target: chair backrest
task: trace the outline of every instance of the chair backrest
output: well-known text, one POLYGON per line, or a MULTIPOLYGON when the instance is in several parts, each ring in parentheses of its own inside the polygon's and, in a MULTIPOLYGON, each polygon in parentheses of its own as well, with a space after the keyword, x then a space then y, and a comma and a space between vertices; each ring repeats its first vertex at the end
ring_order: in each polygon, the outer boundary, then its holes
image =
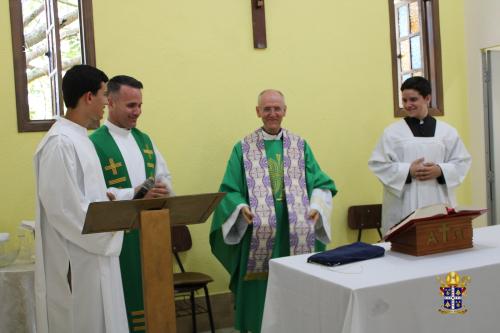
POLYGON ((186 272, 178 254, 180 252, 186 251, 192 248, 192 239, 188 227, 184 225, 177 225, 171 227, 172 251, 179 267, 182 272, 186 272))
POLYGON ((175 253, 186 251, 192 248, 192 239, 188 227, 184 225, 177 225, 171 227, 172 250, 175 253))
POLYGON ((348 208, 348 226, 352 229, 362 229, 379 228, 381 227, 382 205, 380 204, 374 204, 372 205, 364 205, 352 206, 348 208))

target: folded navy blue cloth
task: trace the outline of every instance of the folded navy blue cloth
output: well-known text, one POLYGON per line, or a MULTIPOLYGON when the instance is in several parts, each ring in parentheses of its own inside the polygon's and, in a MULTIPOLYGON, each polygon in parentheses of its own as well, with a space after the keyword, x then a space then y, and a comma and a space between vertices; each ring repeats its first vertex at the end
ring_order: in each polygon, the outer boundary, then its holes
POLYGON ((329 266, 335 266, 360 261, 384 256, 385 249, 381 247, 361 242, 356 242, 354 243, 338 247, 337 248, 314 254, 309 257, 307 261, 329 266))

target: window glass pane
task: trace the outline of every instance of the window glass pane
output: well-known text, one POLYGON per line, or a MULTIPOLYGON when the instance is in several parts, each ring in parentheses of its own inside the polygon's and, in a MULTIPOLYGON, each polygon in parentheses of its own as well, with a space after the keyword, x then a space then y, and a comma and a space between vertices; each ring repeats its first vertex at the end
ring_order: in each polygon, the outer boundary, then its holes
POLYGON ((415 36, 410 39, 411 47, 411 65, 413 70, 420 69, 422 66, 422 60, 421 43, 421 39, 419 35, 415 36))
POLYGON ((404 72, 409 71, 411 70, 410 61, 410 47, 409 40, 404 40, 400 42, 400 52, 401 70, 404 72))
POLYGON ((406 74, 402 75, 402 83, 406 80, 412 76, 411 73, 406 74))
POLYGON ((64 76, 65 72, 74 65, 82 63, 81 34, 79 20, 79 0, 58 0, 58 10, 59 20, 61 23, 59 32, 60 38, 61 61, 62 65, 62 76, 64 76))
MULTIPOLYGON (((51 82, 48 75, 45 73, 37 78, 32 80, 28 85, 28 94, 29 112, 30 120, 49 120, 54 118, 53 111, 53 96, 51 92, 51 82)), ((46 72, 48 69, 48 64, 46 68, 46 72)))
POLYGON ((420 31, 419 18, 419 8, 417 0, 416 2, 412 2, 409 6, 410 14, 410 31, 412 34, 417 33, 420 31))
POLYGON ((408 6, 404 5, 398 8, 398 23, 399 37, 404 37, 408 35, 409 33, 409 19, 408 6))
POLYGON ((29 115, 30 120, 44 120, 53 118, 51 84, 48 75, 49 66, 48 47, 46 35, 47 27, 47 20, 44 0, 23 0, 22 5, 26 63, 26 71, 28 86, 28 93, 29 115))

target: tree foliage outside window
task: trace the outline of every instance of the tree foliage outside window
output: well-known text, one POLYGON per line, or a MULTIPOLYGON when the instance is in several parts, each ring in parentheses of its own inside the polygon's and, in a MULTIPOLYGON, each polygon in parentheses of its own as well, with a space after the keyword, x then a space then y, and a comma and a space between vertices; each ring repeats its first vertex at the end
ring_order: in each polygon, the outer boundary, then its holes
POLYGON ((400 86, 407 79, 413 76, 424 76, 431 82, 433 93, 430 108, 431 115, 443 115, 442 80, 438 4, 438 0, 389 0, 390 21, 393 76, 394 104, 394 115, 398 117, 406 115, 402 108, 400 86))
POLYGON ((10 0, 11 23, 16 89, 16 99, 19 131, 43 131, 48 129, 54 121, 55 117, 64 114, 61 87, 62 77, 67 70, 74 65, 84 63, 95 65, 95 54, 93 41, 92 18, 91 14, 92 10, 91 0, 10 0))

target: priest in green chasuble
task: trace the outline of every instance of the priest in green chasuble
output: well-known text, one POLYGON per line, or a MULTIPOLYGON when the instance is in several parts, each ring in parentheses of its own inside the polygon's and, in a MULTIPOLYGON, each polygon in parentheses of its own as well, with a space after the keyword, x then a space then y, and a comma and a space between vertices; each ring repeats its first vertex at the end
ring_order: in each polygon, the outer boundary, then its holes
MULTIPOLYGON (((142 90, 143 86, 141 82, 129 76, 121 75, 112 78, 108 83, 108 102, 109 116, 107 121, 90 136, 100 160, 108 192, 118 200, 132 199, 143 182, 148 178, 155 178, 155 186, 145 194, 144 198, 153 198, 173 195, 171 176, 164 159, 148 135, 136 128, 137 121, 142 112, 142 90)), ((126 306, 130 332, 145 332, 144 317, 144 309, 139 241, 139 230, 132 230, 124 234, 122 250, 120 256, 120 265, 126 306)))
POLYGON ((266 291, 269 259, 273 258, 322 251, 331 240, 330 217, 332 209, 332 198, 337 192, 334 182, 319 167, 308 144, 299 136, 281 127, 282 120, 287 111, 283 94, 276 90, 265 90, 258 96, 257 116, 262 120, 263 126, 244 138, 234 146, 219 191, 228 193, 215 211, 210 233, 210 241, 212 252, 223 265, 230 275, 230 288, 235 296, 235 327, 242 332, 260 333, 266 291))

